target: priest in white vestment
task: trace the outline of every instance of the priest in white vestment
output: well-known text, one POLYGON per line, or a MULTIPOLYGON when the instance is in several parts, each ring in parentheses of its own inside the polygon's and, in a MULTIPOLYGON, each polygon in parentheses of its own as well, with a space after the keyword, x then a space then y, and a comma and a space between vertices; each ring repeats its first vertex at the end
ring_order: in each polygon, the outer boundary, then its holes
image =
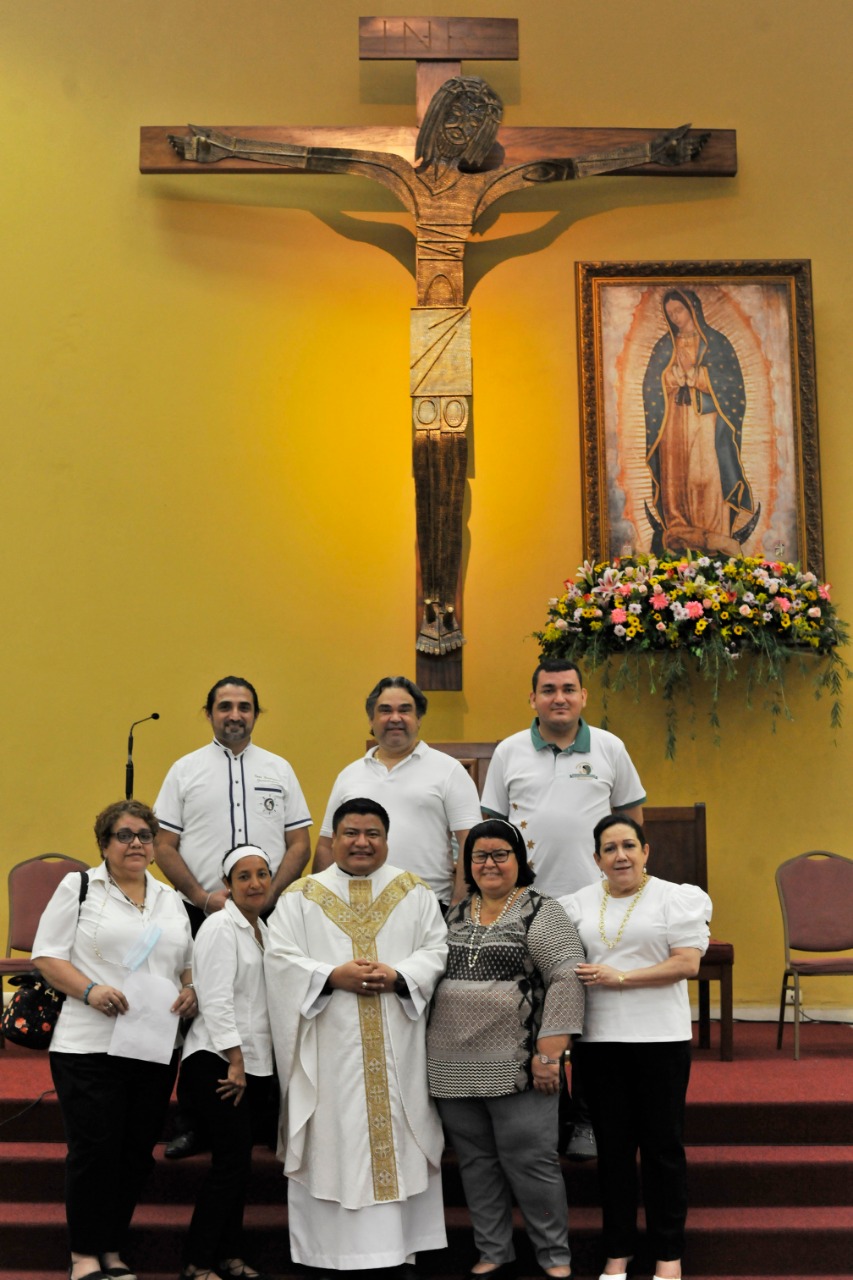
POLYGON ((440 1167, 443 1139, 440 1119, 428 1093, 425 1044, 426 1015, 433 990, 444 971, 447 957, 446 930, 436 896, 417 876, 386 864, 388 815, 374 800, 347 800, 334 815, 333 866, 289 885, 269 920, 265 970, 277 1069, 283 1095, 278 1150, 288 1180, 288 1211, 292 1260, 326 1272, 395 1267, 408 1274, 418 1251, 446 1247, 440 1167))

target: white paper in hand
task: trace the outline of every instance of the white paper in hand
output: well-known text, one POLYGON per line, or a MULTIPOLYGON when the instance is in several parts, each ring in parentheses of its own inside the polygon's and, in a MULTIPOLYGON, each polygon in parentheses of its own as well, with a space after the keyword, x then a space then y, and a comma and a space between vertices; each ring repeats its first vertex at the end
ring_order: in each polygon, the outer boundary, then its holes
POLYGON ((137 971, 128 975, 121 987, 128 1000, 129 1010, 116 1018, 109 1050, 111 1056, 133 1058, 151 1062, 168 1063, 174 1050, 179 1018, 170 1010, 179 993, 174 983, 162 976, 137 971))

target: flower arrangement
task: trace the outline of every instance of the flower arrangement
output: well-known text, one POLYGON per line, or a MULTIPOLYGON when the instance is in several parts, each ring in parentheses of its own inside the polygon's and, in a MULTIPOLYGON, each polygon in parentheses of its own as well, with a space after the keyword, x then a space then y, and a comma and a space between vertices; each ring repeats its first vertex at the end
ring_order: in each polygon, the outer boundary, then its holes
POLYGON ((545 629, 536 633, 544 658, 563 657, 595 669, 602 666, 605 712, 608 690, 631 684, 638 690, 641 663, 647 666, 650 692, 660 691, 667 704, 666 757, 675 756, 677 721, 676 696, 689 693, 691 669, 711 683, 710 725, 718 732, 718 700, 722 680, 734 679, 748 654, 747 704, 754 684, 770 687, 769 708, 774 717, 789 713, 783 696, 786 664, 797 658, 803 671, 809 670, 807 654, 822 660, 812 671, 817 698, 827 691, 831 696, 830 724, 837 729, 841 722, 842 675, 853 675, 837 649, 849 641, 848 632, 830 599, 830 586, 792 564, 757 557, 715 558, 688 554, 678 560, 636 555, 594 565, 586 560, 573 579, 565 581, 565 594, 550 601, 545 629))

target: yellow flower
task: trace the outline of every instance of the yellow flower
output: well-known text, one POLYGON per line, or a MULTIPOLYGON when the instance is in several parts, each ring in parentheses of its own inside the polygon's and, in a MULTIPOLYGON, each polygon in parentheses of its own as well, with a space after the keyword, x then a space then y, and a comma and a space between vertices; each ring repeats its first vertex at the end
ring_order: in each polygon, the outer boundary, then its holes
POLYGON ((696 624, 695 630, 696 634, 700 634, 706 628, 708 624, 706 619, 702 618, 696 624))
POLYGON ((721 612, 721 619, 725 620, 729 620, 730 616, 729 612, 725 610, 721 612))

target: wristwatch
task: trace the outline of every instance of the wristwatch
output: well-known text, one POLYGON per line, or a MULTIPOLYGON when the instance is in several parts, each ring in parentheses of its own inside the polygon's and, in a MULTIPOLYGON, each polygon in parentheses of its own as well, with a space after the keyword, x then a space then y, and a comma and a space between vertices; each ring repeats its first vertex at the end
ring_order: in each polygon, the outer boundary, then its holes
POLYGON ((537 1060, 544 1065, 560 1065, 561 1062, 561 1058, 552 1058, 540 1053, 535 1056, 537 1060))

